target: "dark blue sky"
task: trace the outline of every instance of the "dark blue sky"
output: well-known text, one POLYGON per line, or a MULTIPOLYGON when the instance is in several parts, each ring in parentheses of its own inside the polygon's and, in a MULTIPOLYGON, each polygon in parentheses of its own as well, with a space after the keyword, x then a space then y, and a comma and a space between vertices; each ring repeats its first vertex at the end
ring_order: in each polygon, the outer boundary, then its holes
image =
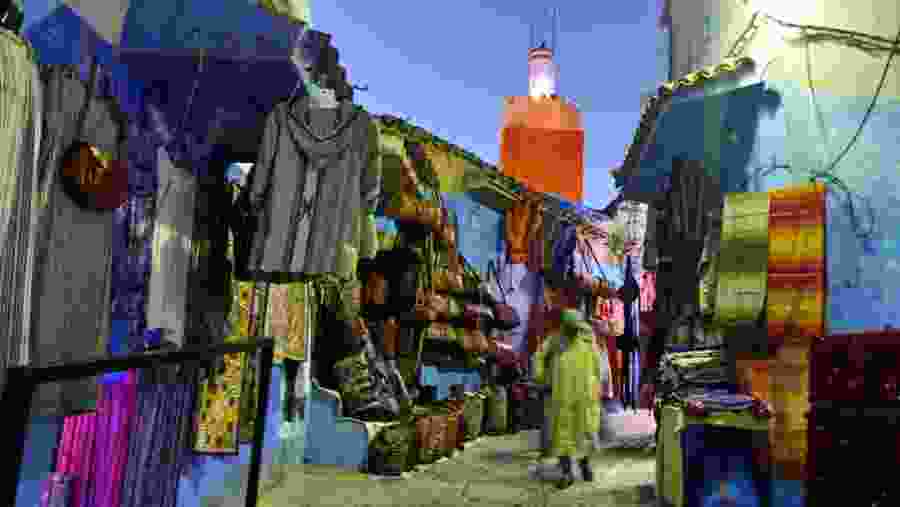
POLYGON ((638 121, 641 92, 654 86, 658 79, 656 0, 613 1, 559 0, 545 4, 508 0, 455 0, 451 2, 392 0, 385 2, 312 2, 312 21, 315 29, 331 33, 352 83, 369 86, 369 92, 357 92, 358 102, 375 112, 409 117, 418 125, 495 163, 499 152, 498 132, 503 96, 527 94, 527 54, 530 23, 548 24, 545 8, 556 6, 560 11, 559 63, 560 67, 560 94, 575 101, 583 110, 586 133, 586 200, 592 205, 605 205, 611 189, 607 170, 620 162, 638 121))

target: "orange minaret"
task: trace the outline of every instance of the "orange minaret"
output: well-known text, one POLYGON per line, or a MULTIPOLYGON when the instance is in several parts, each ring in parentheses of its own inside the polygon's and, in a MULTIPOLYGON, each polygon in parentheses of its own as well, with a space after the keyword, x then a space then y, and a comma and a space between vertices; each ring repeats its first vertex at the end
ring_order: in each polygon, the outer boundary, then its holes
POLYGON ((506 97, 501 127, 500 140, 501 145, 500 162, 502 172, 524 183, 536 191, 556 194, 570 201, 581 201, 583 193, 583 172, 584 136, 580 113, 574 105, 559 97, 556 93, 558 74, 553 58, 553 50, 543 45, 529 50, 529 96, 506 97))

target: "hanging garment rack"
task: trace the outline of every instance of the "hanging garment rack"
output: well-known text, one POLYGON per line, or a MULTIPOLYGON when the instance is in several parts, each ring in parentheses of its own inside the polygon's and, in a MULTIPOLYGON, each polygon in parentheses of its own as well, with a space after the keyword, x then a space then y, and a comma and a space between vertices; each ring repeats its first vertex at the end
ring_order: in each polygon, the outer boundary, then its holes
POLYGON ((103 373, 120 372, 135 368, 151 368, 163 365, 203 361, 230 353, 249 353, 260 350, 260 387, 257 399, 256 414, 246 495, 245 507, 256 507, 258 498, 263 444, 273 363, 274 341, 271 337, 211 346, 135 354, 119 357, 54 364, 42 367, 20 366, 8 368, 6 382, 0 400, 5 408, 8 428, 3 437, 7 443, 1 446, 11 453, 11 468, 0 484, 0 505, 16 506, 17 491, 27 433, 27 425, 33 397, 38 385, 95 376, 103 373))

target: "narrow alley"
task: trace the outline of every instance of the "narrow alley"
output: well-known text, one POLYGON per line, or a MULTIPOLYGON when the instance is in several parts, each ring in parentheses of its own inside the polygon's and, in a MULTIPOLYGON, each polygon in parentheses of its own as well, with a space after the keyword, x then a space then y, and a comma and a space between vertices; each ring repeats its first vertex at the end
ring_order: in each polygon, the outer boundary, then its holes
MULTIPOLYGON (((557 489, 555 483, 559 473, 554 460, 539 461, 538 431, 526 431, 510 435, 483 437, 466 444, 466 450, 430 465, 423 465, 399 478, 382 478, 323 465, 288 465, 284 481, 260 498, 260 507, 342 506, 347 507, 382 506, 486 506, 542 507, 546 506, 645 507, 655 505, 652 493, 655 473, 655 451, 647 445, 653 437, 642 430, 623 435, 621 417, 610 416, 611 424, 617 427, 614 435, 603 441, 605 447, 594 459, 594 481, 589 484, 582 482, 576 473, 576 484, 564 490, 557 489)), ((644 410, 629 419, 652 418, 644 410)))

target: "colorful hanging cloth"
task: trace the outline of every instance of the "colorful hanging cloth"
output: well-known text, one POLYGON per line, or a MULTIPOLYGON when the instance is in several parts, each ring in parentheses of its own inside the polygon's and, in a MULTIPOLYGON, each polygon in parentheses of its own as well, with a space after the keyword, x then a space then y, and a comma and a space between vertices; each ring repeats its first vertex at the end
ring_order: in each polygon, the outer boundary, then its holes
POLYGON ((194 390, 187 382, 172 383, 143 383, 138 386, 137 399, 138 416, 135 421, 134 434, 138 436, 132 440, 128 454, 128 463, 122 486, 122 496, 121 507, 176 507, 179 479, 189 457, 188 429, 191 421, 194 390))
POLYGON ((72 492, 72 507, 120 507, 121 489, 129 447, 129 439, 132 434, 132 424, 135 411, 136 379, 134 371, 130 371, 123 382, 103 385, 96 412, 67 417, 64 422, 63 436, 58 452, 56 472, 70 474, 77 476, 72 492))

